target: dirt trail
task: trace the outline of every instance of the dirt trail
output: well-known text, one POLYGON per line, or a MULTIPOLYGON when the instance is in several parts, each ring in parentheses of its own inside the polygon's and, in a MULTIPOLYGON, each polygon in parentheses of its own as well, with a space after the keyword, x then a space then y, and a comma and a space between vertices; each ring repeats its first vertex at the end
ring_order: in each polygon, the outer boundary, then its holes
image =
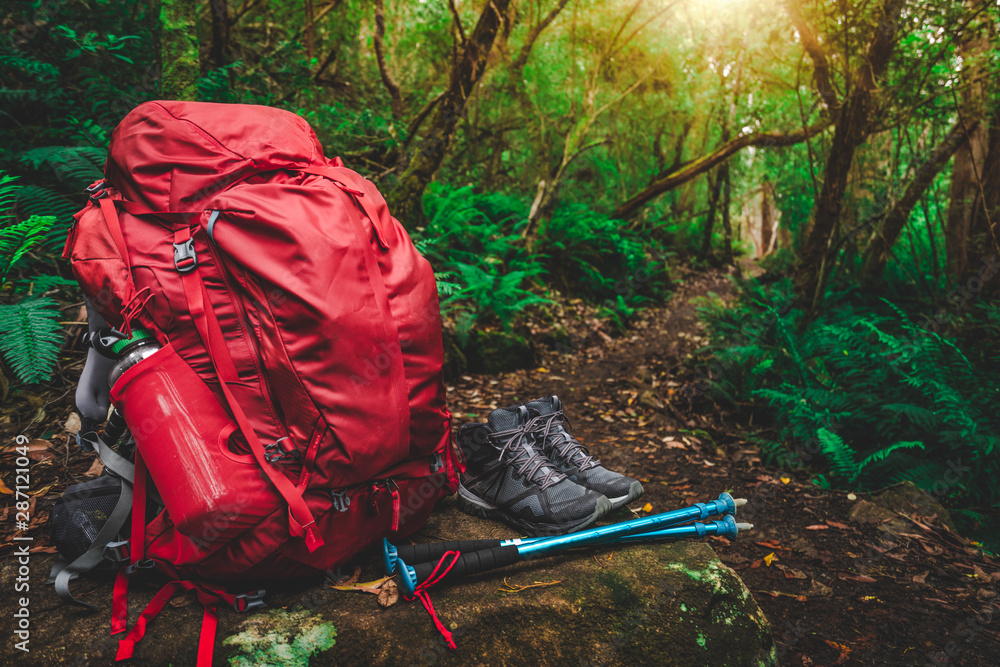
POLYGON ((642 480, 647 493, 632 509, 658 512, 710 499, 727 490, 750 501, 740 517, 756 524, 755 530, 734 544, 723 538, 711 538, 720 558, 742 576, 773 625, 782 665, 1000 665, 1000 563, 981 556, 970 544, 945 528, 932 511, 903 499, 892 512, 868 501, 866 495, 823 490, 809 483, 809 471, 785 472, 762 463, 759 450, 747 442, 748 426, 737 422, 705 396, 690 354, 706 341, 692 299, 713 292, 725 298, 732 286, 723 273, 689 273, 673 298, 663 307, 648 310, 624 337, 614 339, 587 318, 568 325, 576 344, 542 354, 540 367, 496 377, 466 376, 449 388, 449 400, 457 422, 483 419, 492 408, 547 395, 559 394, 577 435, 606 466, 642 480))

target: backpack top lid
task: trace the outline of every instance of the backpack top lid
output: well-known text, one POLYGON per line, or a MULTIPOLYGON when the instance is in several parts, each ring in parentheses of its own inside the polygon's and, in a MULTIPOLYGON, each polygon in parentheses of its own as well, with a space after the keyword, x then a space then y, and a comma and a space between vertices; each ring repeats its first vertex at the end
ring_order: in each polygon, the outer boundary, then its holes
POLYGON ((233 184, 256 173, 278 169, 297 169, 312 165, 327 165, 321 146, 312 129, 304 119, 290 112, 265 106, 174 101, 152 101, 138 106, 125 117, 112 133, 105 174, 110 184, 117 188, 124 198, 161 211, 187 211, 203 209, 214 195, 227 189, 233 184))

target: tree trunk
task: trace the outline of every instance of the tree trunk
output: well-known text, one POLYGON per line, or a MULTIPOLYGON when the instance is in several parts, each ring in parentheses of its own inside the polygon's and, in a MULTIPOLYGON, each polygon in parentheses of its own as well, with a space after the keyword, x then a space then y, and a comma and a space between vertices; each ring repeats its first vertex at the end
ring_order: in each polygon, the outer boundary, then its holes
POLYGON ((310 64, 315 56, 315 24, 313 0, 304 0, 304 10, 306 22, 305 35, 305 42, 308 60, 310 64))
POLYGON ((773 205, 773 187, 769 181, 765 180, 761 189, 762 194, 761 209, 761 255, 765 256, 771 252, 773 248, 774 236, 774 231, 775 209, 773 205))
POLYGON ((162 78, 161 79, 161 94, 164 99, 194 100, 196 95, 196 81, 200 73, 196 23, 198 5, 195 0, 162 0, 160 7, 162 78))
POLYGON ((463 115, 468 97, 484 72, 489 54, 511 0, 488 0, 473 31, 461 46, 451 70, 449 87, 435 107, 426 133, 396 185, 389 193, 388 199, 394 215, 408 228, 415 226, 422 217, 421 201, 424 190, 431 181, 447 155, 458 123, 463 115))
POLYGON ((228 5, 228 0, 210 0, 211 25, 212 39, 210 53, 213 68, 221 68, 228 64, 230 24, 228 5))
POLYGON ((723 193, 722 220, 724 235, 724 245, 725 257, 728 264, 734 266, 736 265, 732 244, 732 230, 730 217, 731 199, 731 181, 729 168, 728 164, 724 164, 720 169, 719 178, 723 180, 723 193))
POLYGON ((708 215, 705 226, 700 255, 701 259, 707 259, 711 250, 711 246, 712 234, 720 196, 722 185, 722 180, 719 172, 713 180, 709 175, 710 198, 708 215))
POLYGON ((966 139, 966 130, 959 122, 933 150, 924 163, 915 171, 914 176, 902 196, 886 215, 880 229, 873 238, 867 250, 861 278, 863 282, 870 285, 880 280, 886 265, 890 251, 907 221, 914 207, 922 197, 937 175, 966 139))
POLYGON ((640 211, 644 206, 661 195, 689 181, 719 165, 744 148, 751 147, 770 147, 794 145, 821 132, 830 126, 830 121, 822 121, 810 127, 791 133, 753 133, 740 135, 724 143, 711 153, 686 163, 677 168, 662 175, 638 193, 618 206, 612 213, 612 217, 622 219, 630 218, 640 211))
POLYGON ((811 316, 822 301, 823 284, 830 267, 828 255, 841 214, 848 176, 856 148, 868 136, 873 95, 897 44, 897 23, 902 4, 901 0, 885 0, 882 9, 882 18, 869 45, 864 62, 855 76, 856 85, 838 115, 834 136, 826 164, 821 191, 814 208, 812 227, 800 255, 796 278, 796 290, 799 301, 811 316))

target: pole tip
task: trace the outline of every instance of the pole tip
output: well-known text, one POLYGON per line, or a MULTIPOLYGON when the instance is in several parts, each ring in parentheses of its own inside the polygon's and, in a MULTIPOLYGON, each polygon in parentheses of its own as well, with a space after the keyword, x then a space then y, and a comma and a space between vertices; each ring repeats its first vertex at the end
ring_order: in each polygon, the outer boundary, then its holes
POLYGON ((747 504, 748 500, 744 498, 737 498, 733 500, 736 507, 741 507, 747 504))
POLYGON ((754 525, 750 523, 737 523, 736 526, 739 531, 749 530, 753 529, 754 525))

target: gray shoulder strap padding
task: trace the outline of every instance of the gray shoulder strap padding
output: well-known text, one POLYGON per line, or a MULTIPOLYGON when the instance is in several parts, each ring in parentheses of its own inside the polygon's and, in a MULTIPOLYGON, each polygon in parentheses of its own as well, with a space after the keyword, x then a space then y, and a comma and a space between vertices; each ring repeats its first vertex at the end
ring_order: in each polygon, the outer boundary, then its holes
POLYGON ((82 572, 87 572, 104 561, 103 548, 118 535, 130 515, 133 495, 131 485, 122 482, 122 492, 114 509, 86 552, 69 564, 63 559, 57 559, 50 573, 50 581, 54 578, 55 590, 60 599, 65 602, 85 607, 93 611, 98 610, 95 606, 77 599, 70 592, 68 584, 82 572))
MULTIPOLYGON (((77 407, 82 417, 102 422, 107 418, 110 404, 110 387, 108 383, 108 375, 116 361, 100 355, 95 349, 88 349, 87 359, 77 388, 75 398, 77 407)), ((86 297, 85 301, 88 317, 88 329, 93 332, 104 328, 108 325, 86 297)))
POLYGON ((125 480, 131 485, 134 481, 134 464, 130 461, 119 454, 104 442, 102 438, 98 435, 93 443, 96 450, 104 466, 117 476, 125 480))

